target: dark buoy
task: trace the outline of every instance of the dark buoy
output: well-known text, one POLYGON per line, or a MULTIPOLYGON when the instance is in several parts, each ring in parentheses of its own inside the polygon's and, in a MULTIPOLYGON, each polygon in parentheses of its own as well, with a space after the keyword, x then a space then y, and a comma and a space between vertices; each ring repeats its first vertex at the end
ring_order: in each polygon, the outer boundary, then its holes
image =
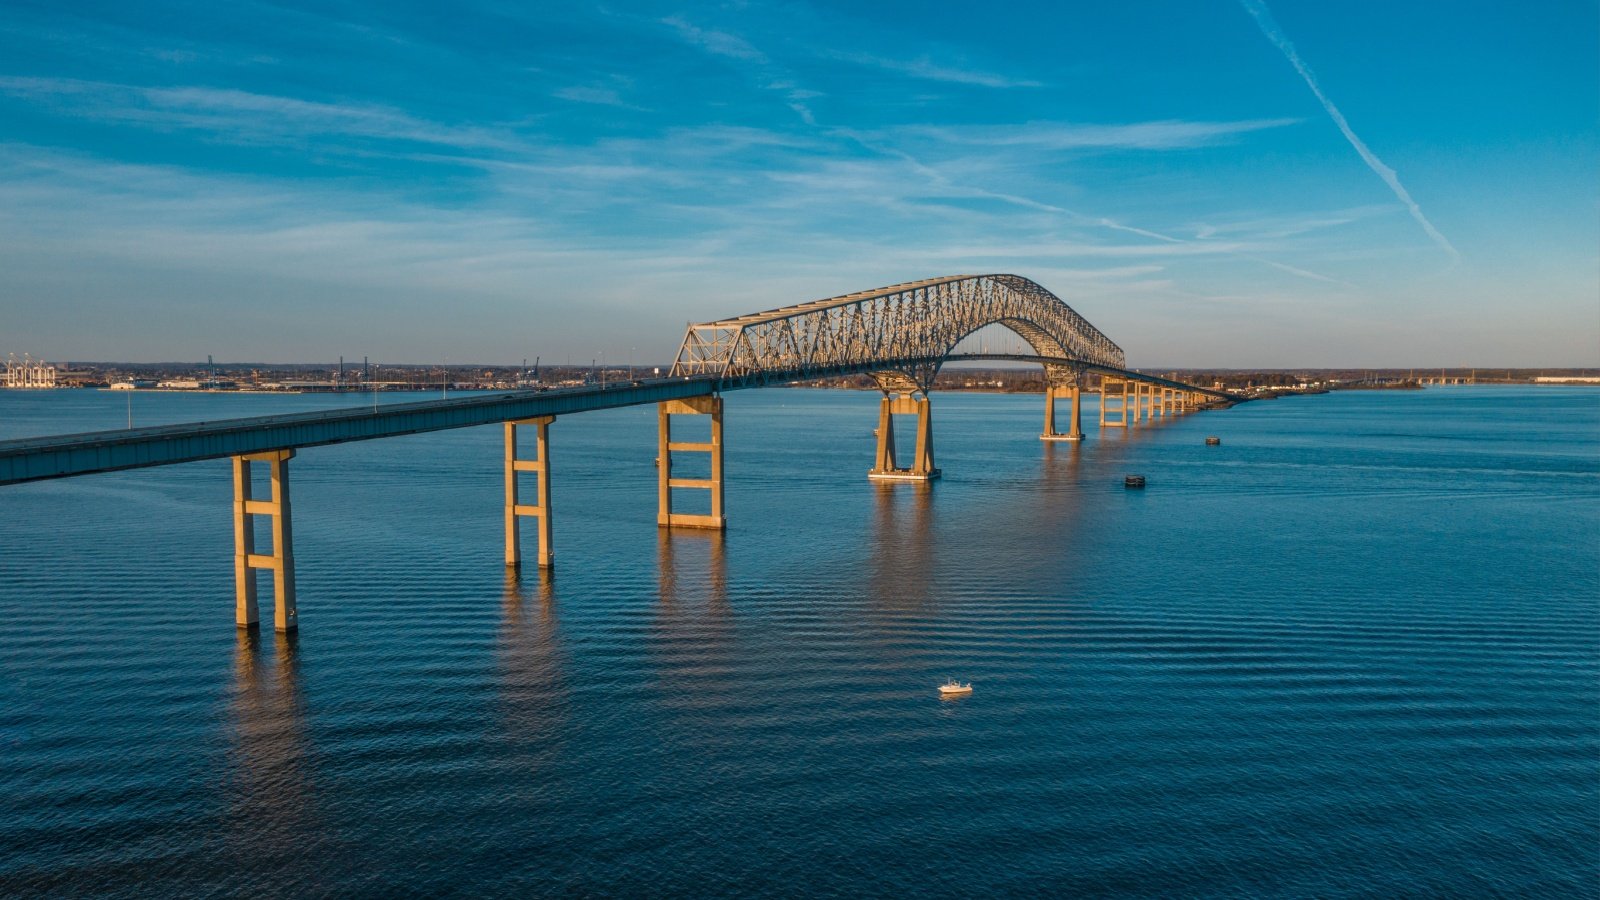
POLYGON ((1130 489, 1139 488, 1141 489, 1145 487, 1145 477, 1141 475, 1127 475, 1124 480, 1124 487, 1130 489))
POLYGON ((1216 446, 1221 444, 1220 438, 1215 436, 1209 436, 1205 438, 1205 444, 1209 446, 1216 446))

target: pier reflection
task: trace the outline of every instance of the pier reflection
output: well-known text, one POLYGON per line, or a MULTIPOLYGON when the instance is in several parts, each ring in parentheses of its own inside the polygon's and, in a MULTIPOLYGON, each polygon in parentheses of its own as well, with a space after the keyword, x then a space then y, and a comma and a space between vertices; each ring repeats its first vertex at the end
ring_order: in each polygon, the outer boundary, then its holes
POLYGON ((298 635, 240 629, 236 636, 232 709, 234 734, 229 791, 229 866, 265 872, 295 866, 325 838, 315 803, 301 689, 298 635))
POLYGON ((1084 455, 1084 442, 1065 442, 1047 441, 1042 443, 1044 452, 1042 457, 1041 476, 1042 485, 1047 491, 1069 490, 1075 488, 1082 472, 1084 455))
MULTIPOLYGON (((702 707, 727 703, 735 681, 734 670, 740 664, 731 605, 729 601, 725 534, 720 531, 694 531, 662 528, 658 536, 659 598, 651 632, 650 657, 658 689, 663 692, 663 708, 691 714, 702 707)), ((691 727, 686 727, 683 740, 704 739, 691 727)))
POLYGON ((658 579, 660 606, 664 610, 675 609, 681 605, 700 606, 720 616, 729 613, 725 532, 708 530, 658 529, 658 579))
POLYGON ((499 730, 488 739, 502 745, 496 755, 508 762, 511 773, 506 789, 530 796, 539 793, 540 785, 533 780, 552 763, 568 730, 570 689, 567 678, 568 663, 560 632, 554 576, 550 569, 530 568, 525 575, 508 569, 503 587, 501 622, 498 635, 497 662, 499 674, 499 730))
POLYGON ((936 539, 934 524, 934 487, 931 483, 876 484, 871 547, 868 569, 869 595, 890 608, 900 610, 919 609, 931 601, 935 583, 936 539))

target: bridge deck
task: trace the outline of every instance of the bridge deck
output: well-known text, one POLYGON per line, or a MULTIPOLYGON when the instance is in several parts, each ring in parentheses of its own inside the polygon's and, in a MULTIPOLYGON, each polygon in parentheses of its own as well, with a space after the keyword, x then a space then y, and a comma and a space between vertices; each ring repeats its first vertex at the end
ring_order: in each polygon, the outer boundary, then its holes
MULTIPOLYGON (((455 399, 359 407, 67 435, 47 436, 0 442, 0 485, 134 468, 173 464, 283 449, 308 447, 491 424, 539 416, 560 415, 679 399, 788 380, 779 374, 762 378, 719 380, 710 376, 654 379, 640 382, 536 392, 506 392, 455 399)), ((1229 395, 1162 378, 1100 366, 1078 364, 1087 370, 1223 398, 1229 395)), ((1053 358, 994 354, 951 355, 948 360, 976 359, 1063 363, 1053 358)), ((809 374, 814 377, 865 371, 872 366, 853 366, 809 374)))
POLYGON ((412 403, 350 408, 25 439, 0 442, 0 484, 211 459, 279 449, 315 446, 498 423, 537 416, 568 414, 704 395, 715 387, 714 379, 656 379, 645 383, 539 392, 523 391, 412 403))

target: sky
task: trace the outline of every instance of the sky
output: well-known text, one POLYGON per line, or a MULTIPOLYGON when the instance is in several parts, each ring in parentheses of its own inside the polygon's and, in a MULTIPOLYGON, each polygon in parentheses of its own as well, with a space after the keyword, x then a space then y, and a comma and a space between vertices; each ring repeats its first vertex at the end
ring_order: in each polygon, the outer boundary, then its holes
POLYGON ((456 2, 0 3, 0 351, 59 360, 377 361, 399 363, 669 361, 686 325, 931 276, 1009 271, 1042 283, 1123 347, 1132 366, 1600 366, 1600 5, 1590 2, 1215 0, 992 4, 794 2, 705 4, 456 2))

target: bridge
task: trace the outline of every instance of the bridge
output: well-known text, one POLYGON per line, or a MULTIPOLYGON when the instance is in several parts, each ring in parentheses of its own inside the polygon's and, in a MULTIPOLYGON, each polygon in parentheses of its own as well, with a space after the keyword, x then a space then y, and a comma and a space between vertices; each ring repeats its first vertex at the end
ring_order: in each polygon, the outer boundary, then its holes
POLYGON ((275 629, 286 632, 298 627, 288 463, 300 448, 499 423, 504 427, 505 561, 513 569, 522 565, 521 520, 534 519, 540 568, 554 565, 549 425, 559 416, 646 403, 658 405, 658 526, 724 529, 722 392, 845 375, 869 375, 881 391, 875 462, 867 475, 873 480, 925 482, 941 476, 935 464, 930 393, 941 366, 961 360, 1003 360, 1039 363, 1045 371, 1044 440, 1082 441, 1081 394, 1096 381, 1101 394, 1099 426, 1125 428, 1239 398, 1226 393, 1126 369, 1123 350, 1047 289, 1019 275, 997 274, 931 278, 690 326, 668 377, 552 391, 519 391, 454 399, 36 438, 0 442, 0 485, 218 458, 232 458, 237 625, 244 628, 260 624, 255 570, 272 571, 275 629), (1005 326, 1027 342, 1033 353, 959 352, 961 339, 991 324, 1005 326), (672 420, 685 415, 710 417, 709 441, 674 441, 672 420), (708 454, 709 478, 673 477, 674 454, 708 454), (909 461, 902 466, 894 436, 895 416, 914 416, 916 439, 909 461), (673 491, 704 490, 710 495, 709 514, 676 512, 673 491), (270 517, 270 549, 257 553, 254 519, 270 517), (268 495, 256 497, 252 469, 266 466, 268 495), (1067 431, 1058 431, 1057 400, 1070 403, 1067 431), (522 456, 521 429, 531 429, 533 456, 522 456), (533 475, 533 496, 522 495, 522 473, 533 475))

